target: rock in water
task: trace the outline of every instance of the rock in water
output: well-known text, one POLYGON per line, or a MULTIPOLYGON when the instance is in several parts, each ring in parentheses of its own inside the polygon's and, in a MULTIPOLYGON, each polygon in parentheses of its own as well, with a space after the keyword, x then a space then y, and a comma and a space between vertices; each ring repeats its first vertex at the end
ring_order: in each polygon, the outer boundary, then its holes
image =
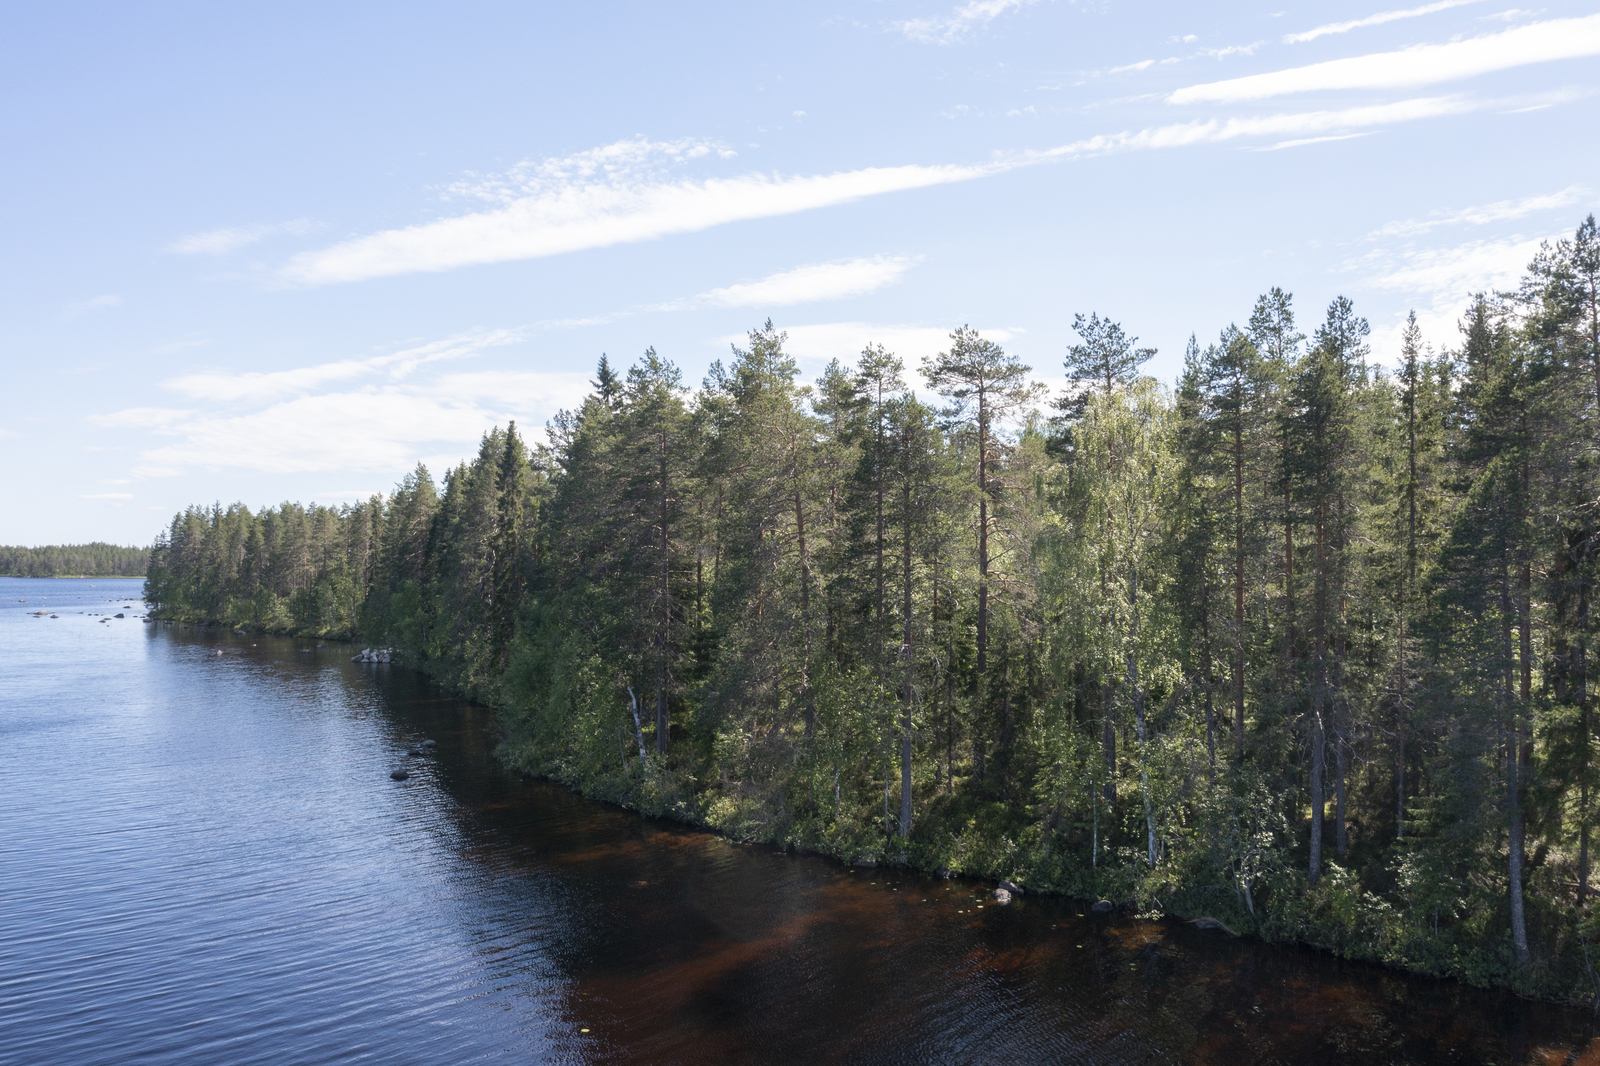
POLYGON ((999 883, 999 887, 1007 891, 1012 895, 1020 895, 1024 894, 1024 890, 1012 882, 1003 878, 999 883))
POLYGON ((420 742, 420 747, 424 749, 431 749, 437 747, 437 742, 431 739, 427 739, 420 742))
POLYGON ((1114 910, 1114 906, 1110 901, 1102 899, 1092 904, 1090 909, 1092 913, 1099 915, 1105 915, 1109 914, 1114 910))
POLYGON ((409 776, 409 771, 402 769, 395 769, 390 775, 393 780, 399 781, 406 780, 409 776))
POLYGON ((1189 924, 1206 931, 1220 932, 1229 936, 1235 937, 1239 935, 1221 921, 1211 917, 1203 916, 1191 920, 1189 924))
POLYGON ((993 898, 997 904, 1004 905, 1009 904, 1012 898, 1011 893, 1004 888, 996 888, 992 894, 993 898))

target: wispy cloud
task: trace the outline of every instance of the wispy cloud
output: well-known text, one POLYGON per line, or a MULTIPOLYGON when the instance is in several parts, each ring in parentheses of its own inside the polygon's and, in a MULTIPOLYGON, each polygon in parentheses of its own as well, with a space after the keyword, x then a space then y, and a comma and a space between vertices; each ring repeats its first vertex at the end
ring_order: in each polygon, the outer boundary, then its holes
MULTIPOLYGON (((492 209, 361 237, 292 258, 279 273, 286 282, 315 285, 542 257, 696 231, 737 221, 789 214, 848 202, 875 195, 973 179, 996 171, 996 165, 912 165, 872 168, 810 176, 747 174, 730 178, 676 179, 655 172, 656 153, 647 150, 618 153, 613 163, 530 168, 521 182, 482 182, 461 191, 497 203, 492 209)), ((633 151, 642 142, 618 142, 633 151)))
MULTIPOLYGON (((949 347, 950 327, 907 324, 888 324, 848 321, 783 327, 788 338, 784 349, 799 359, 814 363, 823 363, 836 358, 846 363, 852 362, 868 344, 880 344, 900 356, 908 366, 914 366, 923 358, 949 347)), ((980 330, 983 336, 998 343, 1005 343, 1020 335, 1022 330, 996 328, 980 330)), ((719 348, 731 344, 743 345, 747 339, 743 333, 716 338, 719 348)))
POLYGON ((1285 43, 1299 43, 1306 42, 1331 34, 1342 34, 1353 30, 1400 20, 1419 17, 1468 4, 1483 2, 1481 0, 1441 0, 1419 7, 1381 12, 1358 19, 1325 24, 1303 32, 1286 35, 1283 39, 1285 43))
POLYGON ((1036 0, 971 0, 946 15, 893 22, 893 27, 911 39, 923 43, 950 44, 960 40, 975 29, 980 29, 1007 12, 1030 4, 1036 0))
POLYGON ((1149 59, 1130 64, 1111 68, 1107 73, 1114 74, 1142 71, 1153 65, 1156 61, 1149 59))
POLYGON ((691 299, 687 304, 727 308, 757 306, 790 306, 795 304, 860 296, 897 281, 914 263, 910 258, 879 256, 845 260, 805 266, 774 274, 758 280, 710 290, 691 299))
POLYGON ((270 236, 281 235, 306 236, 317 228, 317 224, 307 218, 281 223, 223 227, 179 238, 167 246, 167 250, 181 254, 223 255, 270 236))
POLYGON ((1258 137, 1290 137, 1309 138, 1482 110, 1484 103, 1454 96, 1410 99, 1386 104, 1346 109, 1194 121, 1108 135, 1099 135, 1037 153, 1038 157, 1077 157, 1139 150, 1169 148, 1258 137))
POLYGON ((522 338, 522 331, 501 329, 463 334, 396 352, 360 360, 343 360, 283 371, 251 372, 210 371, 178 376, 165 382, 167 388, 193 398, 217 402, 261 402, 313 391, 333 383, 382 375, 393 381, 402 380, 419 366, 427 363, 468 357, 486 349, 516 342, 522 338))
POLYGON ((122 305, 123 299, 120 295, 104 294, 71 304, 68 309, 75 313, 81 313, 105 310, 122 305))
POLYGON ((1255 150, 1260 151, 1275 151, 1315 144, 1342 141, 1370 135, 1370 131, 1327 135, 1323 136, 1289 139, 1255 150))
POLYGON ((1600 54, 1600 14, 1585 17, 1551 20, 1465 40, 1340 59, 1296 68, 1187 87, 1168 95, 1168 101, 1176 104, 1240 102, 1308 91, 1398 88, 1432 84, 1532 64, 1600 54))
POLYGON ((1581 200, 1582 189, 1577 185, 1554 193, 1511 200, 1501 200, 1427 218, 1391 222, 1372 232, 1369 237, 1375 239, 1421 235, 1439 227, 1464 224, 1477 225, 1522 218, 1537 212, 1569 206, 1581 200))
POLYGON ((426 455, 469 455, 483 432, 510 419, 536 423, 580 399, 587 389, 587 373, 488 370, 430 375, 422 380, 391 381, 311 395, 294 396, 236 416, 209 411, 139 408, 92 417, 89 421, 102 427, 147 430, 162 442, 144 450, 132 472, 137 477, 173 476, 194 469, 241 469, 275 473, 398 474, 426 455))
POLYGON ((1258 41, 1245 45, 1233 45, 1201 49, 1197 54, 1207 58, 1223 59, 1235 55, 1251 55, 1266 43, 1266 41, 1258 41))

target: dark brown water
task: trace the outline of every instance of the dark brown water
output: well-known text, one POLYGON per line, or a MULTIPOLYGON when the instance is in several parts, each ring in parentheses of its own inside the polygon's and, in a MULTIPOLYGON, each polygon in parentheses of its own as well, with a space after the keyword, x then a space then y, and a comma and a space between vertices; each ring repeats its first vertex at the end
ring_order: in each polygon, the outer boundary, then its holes
POLYGON ((985 901, 983 887, 737 846, 702 832, 648 820, 500 772, 491 759, 487 712, 449 698, 404 668, 353 665, 347 648, 99 618, 136 604, 138 582, 0 581, 0 1063, 648 1062, 1518 1063, 1600 1063, 1600 1043, 1589 1015, 1148 921, 1091 921, 1074 902, 1026 897, 1003 909, 985 901), (404 754, 424 735, 440 745, 425 759, 404 754))

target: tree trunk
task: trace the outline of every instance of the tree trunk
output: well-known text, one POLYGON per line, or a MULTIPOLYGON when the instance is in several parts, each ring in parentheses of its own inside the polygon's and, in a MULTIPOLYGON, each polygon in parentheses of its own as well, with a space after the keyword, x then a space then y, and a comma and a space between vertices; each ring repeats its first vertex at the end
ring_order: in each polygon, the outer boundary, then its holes
POLYGON ((1312 703, 1312 765, 1310 785, 1311 807, 1309 881, 1314 886, 1320 878, 1322 867, 1322 839, 1325 810, 1324 782, 1326 767, 1325 755, 1328 678, 1326 663, 1326 560, 1325 555, 1326 525, 1323 507, 1319 504, 1316 535, 1316 563, 1313 613, 1314 649, 1314 673, 1312 703))
POLYGON ((1244 563, 1245 559, 1243 502, 1242 387, 1234 429, 1235 572, 1234 577, 1235 618, 1233 675, 1235 704, 1233 728, 1236 759, 1242 760, 1244 751, 1245 707, 1244 609, 1245 589, 1244 563))
POLYGON ((976 643, 976 673, 981 677, 987 670, 989 575, 988 534, 988 495, 987 472, 988 446, 988 422, 985 397, 980 390, 979 401, 978 481, 980 510, 978 537, 978 557, 979 579, 976 643))
POLYGON ((800 569, 801 626, 802 630, 801 695, 805 718, 805 737, 813 736, 815 724, 815 700, 810 683, 809 674, 811 650, 810 603, 810 575, 805 532, 805 520, 802 496, 797 486, 793 499, 795 512, 800 569))
POLYGON ((1514 688, 1513 673, 1515 669, 1511 644, 1513 609, 1510 578, 1505 557, 1510 552, 1507 546, 1502 555, 1500 590, 1501 604, 1500 626, 1503 640, 1505 713, 1506 779, 1508 823, 1508 890, 1514 952, 1519 963, 1526 961, 1528 954, 1523 893, 1524 840, 1524 820, 1521 805, 1519 714, 1514 688))
POLYGON ((901 652, 904 673, 903 702, 900 745, 901 765, 901 784, 899 834, 902 839, 909 836, 912 819, 912 758, 913 676, 915 660, 913 641, 912 552, 911 483, 908 477, 903 484, 903 636, 901 652))

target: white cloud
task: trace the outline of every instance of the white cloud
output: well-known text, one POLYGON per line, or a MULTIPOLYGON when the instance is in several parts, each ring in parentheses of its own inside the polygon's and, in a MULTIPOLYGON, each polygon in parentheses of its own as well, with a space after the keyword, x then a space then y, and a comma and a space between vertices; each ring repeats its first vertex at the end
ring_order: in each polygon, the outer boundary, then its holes
POLYGON ((192 410, 149 407, 138 407, 103 415, 91 415, 86 418, 91 423, 105 428, 122 429, 162 429, 185 422, 196 414, 192 410))
POLYGON ((483 432, 514 418, 531 430, 560 408, 577 402, 587 390, 587 373, 502 370, 441 373, 442 367, 422 367, 521 337, 518 331, 500 330, 444 339, 366 360, 346 360, 274 374, 190 375, 167 382, 168 387, 208 401, 248 406, 240 413, 204 409, 136 408, 90 417, 89 422, 105 428, 145 431, 153 436, 130 473, 138 477, 172 476, 194 469, 239 469, 275 473, 399 474, 424 456, 471 456, 483 432))
POLYGON ((1463 5, 1482 2, 1482 0, 1441 0, 1420 7, 1382 12, 1354 20, 1325 24, 1304 32, 1286 35, 1283 39, 1285 43, 1303 43, 1331 34, 1341 34, 1353 30, 1400 20, 1423 16, 1463 5))
MULTIPOLYGON (((276 473, 394 473, 412 466, 420 453, 453 450, 460 456, 470 455, 482 433, 515 417, 529 427, 582 397, 587 388, 585 373, 486 372, 445 376, 422 385, 396 385, 294 398, 236 418, 201 414, 164 424, 157 432, 175 440, 143 451, 134 474, 147 477, 176 475, 192 468, 245 469, 276 473)), ((118 420, 120 413, 98 419, 104 425, 118 420)))
POLYGON ((124 501, 133 499, 134 495, 127 493, 98 493, 96 494, 80 494, 79 498, 94 500, 103 500, 124 501))
POLYGON ((1167 101, 1177 104, 1255 100, 1293 93, 1323 90, 1399 88, 1437 83, 1525 65, 1600 54, 1600 14, 1584 17, 1545 21, 1475 38, 1436 45, 1420 45, 1398 51, 1346 58, 1302 67, 1187 87, 1170 94, 1167 101))
MULTIPOLYGON (((902 359, 908 367, 914 368, 924 358, 947 348, 950 342, 950 327, 878 324, 862 322, 838 322, 783 327, 788 338, 784 349, 799 360, 820 364, 836 358, 845 363, 853 363, 867 344, 881 344, 902 359)), ((1021 329, 980 329, 984 337, 1002 344, 1021 334, 1021 329)), ((743 346, 748 340, 744 333, 717 338, 719 347, 731 344, 743 346)))
MULTIPOLYGON (((809 265, 770 275, 757 281, 736 284, 707 291, 687 301, 688 305, 709 306, 726 308, 756 306, 788 306, 800 303, 847 298, 863 295, 898 280, 912 264, 912 260, 904 257, 876 256, 809 265)), ((664 305, 663 309, 676 309, 684 304, 664 305)))
POLYGON ((949 44, 958 41, 973 30, 982 28, 1003 14, 1031 3, 1036 0, 969 0, 969 2, 953 10, 949 15, 907 20, 893 23, 894 27, 911 39, 923 43, 949 44))
POLYGON ((1110 68, 1108 73, 1113 74, 1142 71, 1153 65, 1155 61, 1148 59, 1131 64, 1110 68))
POLYGON ((179 238, 167 246, 167 250, 181 254, 199 254, 222 255, 270 236, 282 234, 301 236, 309 234, 317 228, 312 220, 301 219, 283 223, 223 227, 179 238))
POLYGON ((1478 225, 1520 218, 1541 211, 1569 206, 1579 201, 1582 190, 1576 185, 1555 193, 1512 200, 1502 200, 1424 219, 1391 222, 1373 232, 1370 237, 1379 238, 1420 235, 1441 226, 1465 224, 1478 225))
POLYGON ((710 146, 628 141, 571 157, 523 166, 506 175, 453 186, 452 194, 485 200, 494 205, 488 210, 368 235, 293 257, 280 271, 281 278, 294 283, 317 285, 555 255, 701 230, 730 222, 782 215, 845 203, 875 195, 973 179, 996 171, 996 165, 904 165, 809 176, 747 174, 731 178, 673 179, 661 168, 711 153, 710 146))
POLYGON ((1512 236, 1500 239, 1474 241, 1450 247, 1409 249, 1398 252, 1384 252, 1362 260, 1363 265, 1379 269, 1367 278, 1372 285, 1389 290, 1454 301, 1474 292, 1507 289, 1515 286, 1544 239, 1512 236))
POLYGON ((85 312, 104 310, 118 306, 124 301, 120 295, 106 294, 97 296, 70 305, 69 310, 80 313, 85 312))
POLYGON ((1458 97, 1431 97, 1349 109, 1195 121, 1109 135, 1099 135, 1038 153, 1037 157, 1075 157, 1125 151, 1179 147, 1253 137, 1294 136, 1309 137, 1471 112, 1488 105, 1458 97))
POLYGON ((1263 151, 1274 151, 1314 144, 1340 141, 1371 135, 1369 131, 1365 132, 1348 133, 1284 140, 1258 150, 1263 151))
POLYGON ((1262 41, 1257 41, 1247 45, 1233 45, 1215 48, 1204 48, 1197 54, 1210 58, 1222 59, 1234 55, 1250 55, 1268 42, 1262 41))
MULTIPOLYGON (((1515 288, 1543 240, 1555 240, 1562 234, 1551 234, 1546 237, 1509 236, 1438 247, 1406 246, 1381 248, 1345 262, 1343 270, 1364 275, 1365 285, 1410 297, 1424 337, 1437 346, 1454 346, 1460 343, 1459 325, 1472 293, 1502 291, 1515 288)), ((1398 318, 1391 325, 1374 327, 1374 352, 1391 363, 1398 359, 1403 322, 1398 318)))
POLYGON ((375 375, 383 370, 391 380, 401 380, 423 363, 468 357, 486 348, 512 343, 522 338, 520 331, 502 329, 461 335, 364 360, 346 360, 276 372, 234 372, 216 371, 182 375, 164 382, 166 387, 194 398, 220 402, 263 402, 299 393, 309 392, 330 383, 375 375))

